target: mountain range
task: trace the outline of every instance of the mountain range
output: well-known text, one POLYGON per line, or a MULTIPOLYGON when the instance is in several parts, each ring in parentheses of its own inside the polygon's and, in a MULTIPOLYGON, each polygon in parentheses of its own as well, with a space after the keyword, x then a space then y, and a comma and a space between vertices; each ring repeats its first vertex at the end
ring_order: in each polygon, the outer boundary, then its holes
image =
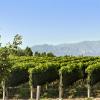
POLYGON ((86 56, 100 56, 100 41, 82 41, 84 42, 74 43, 65 44, 53 45, 44 44, 42 45, 36 45, 32 47, 32 49, 33 53, 37 51, 41 53, 42 52, 48 52, 46 53, 51 52, 55 55, 58 56, 72 55, 75 56, 83 55, 86 56))

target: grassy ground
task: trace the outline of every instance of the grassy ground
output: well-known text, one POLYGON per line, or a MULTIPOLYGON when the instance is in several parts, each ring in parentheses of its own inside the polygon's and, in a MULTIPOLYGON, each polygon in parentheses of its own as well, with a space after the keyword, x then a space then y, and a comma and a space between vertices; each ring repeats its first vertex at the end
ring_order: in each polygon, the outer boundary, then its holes
MULTIPOLYGON (((100 98, 89 99, 85 98, 74 98, 72 99, 62 99, 65 100, 100 100, 100 98)), ((42 100, 60 100, 57 98, 58 99, 53 99, 49 98, 47 99, 39 99, 42 100)))
MULTIPOLYGON (((100 98, 89 99, 85 98, 74 98, 72 99, 62 99, 65 100, 100 100, 100 98)), ((59 98, 55 99, 50 98, 46 99, 45 99, 44 98, 39 100, 43 100, 59 100, 59 98)), ((9 100, 31 100, 29 99, 6 99, 9 100)), ((32 99, 35 100, 37 99, 32 99)), ((0 100, 2 100, 1 98, 0 100)))

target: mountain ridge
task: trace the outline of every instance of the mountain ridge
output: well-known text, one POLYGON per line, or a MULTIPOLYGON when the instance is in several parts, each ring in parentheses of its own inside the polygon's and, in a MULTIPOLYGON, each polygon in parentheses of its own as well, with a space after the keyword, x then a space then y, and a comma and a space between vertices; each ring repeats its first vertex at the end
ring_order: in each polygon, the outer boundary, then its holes
POLYGON ((38 45, 33 46, 32 49, 33 53, 37 51, 40 52, 51 52, 55 54, 57 56, 61 56, 70 55, 77 56, 81 55, 88 56, 100 56, 100 41, 81 41, 83 42, 71 43, 67 43, 55 45, 46 44, 38 45))

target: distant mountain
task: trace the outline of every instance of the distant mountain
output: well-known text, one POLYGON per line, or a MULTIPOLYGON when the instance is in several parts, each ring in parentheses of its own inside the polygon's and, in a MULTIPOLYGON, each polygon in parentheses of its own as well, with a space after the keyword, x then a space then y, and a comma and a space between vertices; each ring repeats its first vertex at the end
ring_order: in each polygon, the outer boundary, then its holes
POLYGON ((32 51, 34 52, 38 51, 39 52, 51 52, 55 54, 57 56, 71 55, 76 56, 80 55, 89 56, 100 56, 100 41, 83 41, 85 42, 75 43, 66 44, 54 45, 50 45, 46 44, 42 45, 37 45, 32 47, 32 51))

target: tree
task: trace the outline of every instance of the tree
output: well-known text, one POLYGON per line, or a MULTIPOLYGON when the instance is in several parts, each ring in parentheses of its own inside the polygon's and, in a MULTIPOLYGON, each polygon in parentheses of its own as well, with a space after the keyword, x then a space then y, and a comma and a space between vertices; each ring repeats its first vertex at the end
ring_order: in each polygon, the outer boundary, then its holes
POLYGON ((22 44, 22 36, 18 34, 17 33, 14 37, 13 42, 11 43, 9 42, 7 47, 8 47, 10 55, 24 55, 23 52, 24 51, 20 49, 19 46, 20 45, 22 44))
POLYGON ((34 54, 34 56, 38 57, 42 55, 40 53, 36 51, 34 54))
POLYGON ((40 54, 42 55, 40 56, 45 57, 46 56, 46 52, 44 52, 40 54))
POLYGON ((23 49, 18 49, 15 54, 15 55, 20 56, 25 56, 25 53, 23 49))
POLYGON ((4 48, 0 48, 0 81, 2 82, 3 94, 3 100, 5 100, 5 88, 6 90, 5 86, 5 82, 7 79, 11 70, 11 63, 10 63, 8 50, 5 46, 4 48))
POLYGON ((26 48, 24 51, 26 56, 33 56, 33 52, 32 52, 31 48, 27 47, 26 48))
POLYGON ((18 34, 17 33, 14 37, 13 44, 12 43, 13 47, 14 48, 18 49, 18 45, 21 45, 22 43, 22 36, 18 34))
POLYGON ((48 55, 46 56, 50 57, 54 57, 56 56, 52 53, 50 52, 46 54, 48 55))
POLYGON ((0 49, 0 78, 1 80, 5 78, 7 75, 6 75, 9 71, 10 67, 11 68, 10 64, 9 55, 8 49, 5 47, 1 48, 0 49))

